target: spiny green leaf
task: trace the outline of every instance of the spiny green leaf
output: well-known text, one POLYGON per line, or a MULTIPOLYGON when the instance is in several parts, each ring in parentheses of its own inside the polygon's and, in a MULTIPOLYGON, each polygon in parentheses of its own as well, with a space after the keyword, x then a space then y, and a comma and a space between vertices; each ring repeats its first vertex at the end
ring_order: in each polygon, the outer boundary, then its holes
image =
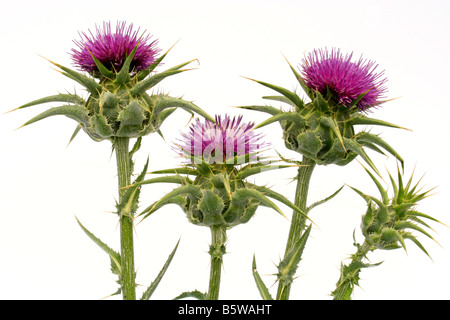
POLYGON ((400 233, 395 229, 390 228, 386 228, 382 230, 381 236, 381 240, 385 242, 386 242, 387 245, 389 245, 394 242, 399 241, 406 253, 407 251, 406 246, 404 240, 404 239, 400 233))
POLYGON ((282 121, 290 121, 294 122, 297 126, 302 127, 306 126, 306 121, 303 116, 297 113, 291 112, 285 112, 272 116, 271 118, 267 119, 256 126, 255 125, 255 129, 260 128, 275 122, 282 121))
POLYGON ((255 255, 253 256, 252 269, 252 273, 259 292, 263 300, 273 300, 273 299, 268 290, 266 286, 262 280, 257 270, 256 264, 255 255))
POLYGON ((299 97, 298 95, 284 88, 265 82, 247 78, 248 79, 256 82, 271 89, 276 91, 284 96, 291 101, 299 108, 303 108, 303 102, 299 97))
POLYGON ((131 187, 124 190, 126 191, 121 195, 119 204, 117 207, 119 216, 125 215, 126 216, 133 217, 136 211, 137 211, 140 193, 140 188, 139 184, 143 179, 148 168, 149 159, 147 157, 147 161, 142 171, 138 177, 137 177, 131 187))
POLYGON ((197 170, 189 167, 179 167, 181 168, 166 169, 149 172, 149 174, 181 174, 194 175, 198 175, 199 173, 197 170))
POLYGON ((144 210, 139 216, 144 215, 143 220, 149 216, 152 213, 162 206, 168 203, 175 203, 171 202, 174 197, 178 202, 179 198, 175 198, 181 195, 190 195, 196 198, 200 198, 202 194, 200 187, 195 185, 188 184, 177 188, 173 190, 154 203, 154 204, 144 210))
POLYGON ((120 254, 115 251, 108 246, 84 227, 79 220, 75 217, 78 223, 82 229, 88 236, 91 240, 92 240, 103 250, 110 256, 111 260, 111 261, 116 267, 120 274, 121 270, 121 266, 120 261, 121 261, 120 254))
POLYGON ((179 240, 169 256, 163 267, 155 279, 143 294, 141 300, 149 300, 155 290, 159 284, 168 268, 175 254, 179 244, 180 240, 179 240))
MULTIPOLYGON (((129 153, 129 158, 132 159, 132 158, 136 152, 140 149, 142 140, 142 137, 138 137, 130 152, 129 153)), ((147 161, 148 163, 148 158, 147 161)))
POLYGON ((312 225, 309 226, 299 239, 296 241, 285 257, 280 263, 278 267, 281 273, 286 274, 290 273, 292 277, 296 270, 301 259, 302 254, 311 231, 312 225))
POLYGON ((344 186, 341 187, 331 195, 319 201, 315 202, 308 207, 305 211, 308 213, 315 207, 324 203, 325 203, 333 198, 342 190, 344 186))
POLYGON ((115 73, 111 71, 102 64, 92 53, 92 52, 89 51, 97 67, 100 72, 104 77, 109 79, 113 79, 115 75, 115 73))
POLYGON ((431 239, 434 240, 434 238, 427 232, 420 227, 413 223, 408 221, 399 221, 394 224, 394 227, 396 230, 411 229, 415 230, 425 235, 431 239))
POLYGON ((431 259, 431 257, 425 248, 417 239, 417 238, 409 233, 406 233, 403 237, 406 239, 410 240, 415 244, 431 259))
POLYGON ((179 207, 183 209, 186 203, 186 199, 184 195, 180 195, 170 198, 166 199, 163 201, 156 201, 151 205, 149 206, 144 210, 137 216, 140 216, 146 213, 148 213, 142 218, 141 222, 142 221, 150 215, 154 213, 161 208, 166 205, 171 204, 175 204, 179 206, 179 207))
POLYGON ((161 112, 160 113, 159 117, 161 121, 161 123, 169 117, 177 108, 169 108, 171 109, 166 109, 161 112))
POLYGON ((319 91, 316 91, 315 93, 315 97, 313 101, 314 106, 320 111, 323 113, 325 113, 329 111, 329 107, 328 102, 327 102, 319 91))
POLYGON ((347 123, 351 125, 377 125, 389 127, 403 129, 407 129, 400 126, 384 121, 367 117, 359 113, 354 117, 348 120, 347 123))
POLYGON ((267 100, 271 100, 280 102, 288 104, 293 107, 295 108, 299 108, 295 105, 295 103, 291 101, 291 100, 284 96, 263 96, 262 98, 267 100))
POLYGON ((82 128, 80 124, 78 124, 75 129, 69 141, 68 145, 72 142, 82 128))
POLYGON ((59 95, 54 95, 35 100, 25 104, 17 108, 10 111, 9 112, 41 104, 45 103, 56 102, 60 102, 71 103, 79 105, 84 105, 86 101, 77 95, 73 94, 57 94, 59 95))
POLYGON ((292 167, 297 167, 294 165, 269 165, 265 166, 250 166, 243 168, 237 173, 236 178, 239 179, 244 179, 252 175, 267 171, 292 167))
POLYGON ((51 108, 34 117, 21 126, 23 127, 36 122, 51 116, 59 115, 63 115, 85 125, 89 124, 88 123, 88 118, 86 109, 82 106, 78 105, 63 105, 65 106, 55 107, 51 108))
POLYGON ((438 220, 430 216, 420 212, 414 210, 411 210, 407 211, 407 216, 417 216, 429 219, 438 223, 445 225, 445 224, 438 220))
POLYGON ((245 188, 241 188, 236 190, 233 194, 233 198, 238 194, 243 197, 246 197, 253 198, 261 203, 260 204, 273 209, 276 211, 286 218, 284 214, 281 209, 280 209, 270 200, 262 193, 254 189, 245 188))
POLYGON ((368 142, 380 146, 399 160, 402 166, 403 169, 404 165, 404 161, 400 155, 386 142, 378 136, 367 132, 362 132, 357 135, 356 140, 360 143, 364 144, 364 142, 368 142))
POLYGON ((294 74, 295 77, 309 98, 312 100, 314 99, 314 92, 307 86, 305 81, 304 80, 298 72, 289 62, 286 58, 285 58, 291 70, 294 74))
POLYGON ((131 88, 130 93, 131 95, 136 97, 141 95, 143 94, 148 90, 163 80, 167 77, 186 71, 191 70, 189 69, 178 70, 174 69, 170 70, 171 69, 158 73, 147 78, 139 82, 137 82, 135 86, 131 88))
POLYGON ((58 64, 47 59, 48 61, 63 70, 62 74, 74 80, 82 85, 92 94, 96 96, 98 96, 102 91, 102 86, 98 83, 92 78, 86 76, 78 72, 72 70, 59 64, 58 64))
POLYGON ((257 190, 265 195, 282 203, 289 207, 295 211, 302 215, 307 219, 314 223, 307 215, 306 213, 296 206, 285 197, 269 188, 262 186, 258 186, 248 183, 247 184, 252 186, 255 190, 257 190))
POLYGON ((159 99, 155 104, 152 116, 157 118, 163 110, 170 108, 181 108, 189 112, 191 111, 194 112, 215 124, 215 120, 208 114, 200 108, 193 103, 182 99, 165 96, 159 99))
POLYGON ((379 191, 382 198, 383 203, 386 205, 389 203, 389 197, 386 191, 381 184, 375 177, 368 169, 364 167, 365 170, 369 175, 373 181, 376 185, 379 191))
POLYGON ((207 296, 207 294, 205 293, 203 293, 197 290, 189 292, 185 292, 174 298, 174 300, 178 300, 186 298, 194 298, 198 300, 206 300, 207 296))
POLYGON ((279 109, 275 108, 271 106, 262 106, 254 105, 251 105, 247 106, 238 106, 237 108, 256 111, 270 113, 268 114, 275 115, 280 114, 282 111, 279 109))
POLYGON ((133 184, 128 187, 131 187, 141 185, 157 183, 175 183, 183 185, 184 184, 193 182, 188 178, 177 175, 173 175, 175 176, 168 176, 158 177, 140 181, 133 184))
POLYGON ((347 150, 349 150, 353 151, 362 157, 371 168, 380 176, 382 176, 381 175, 376 167, 372 161, 359 143, 353 140, 343 137, 343 141, 345 146, 347 150))
POLYGON ((372 89, 370 89, 357 96, 357 98, 351 102, 349 107, 351 108, 355 106, 356 106, 356 104, 372 89))
POLYGON ((119 86, 124 84, 130 81, 130 68, 132 60, 133 59, 139 44, 139 41, 127 57, 124 62, 120 71, 117 73, 116 78, 114 82, 119 86))

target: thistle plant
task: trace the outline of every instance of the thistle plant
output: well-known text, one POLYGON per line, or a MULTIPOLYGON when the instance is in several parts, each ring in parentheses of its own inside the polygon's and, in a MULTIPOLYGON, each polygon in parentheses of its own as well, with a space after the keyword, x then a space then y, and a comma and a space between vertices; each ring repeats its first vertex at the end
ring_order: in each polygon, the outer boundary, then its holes
POLYGON ((62 115, 76 121, 77 125, 71 140, 82 130, 95 141, 110 140, 116 155, 119 192, 119 201, 116 207, 120 222, 121 253, 117 253, 101 241, 80 224, 84 231, 110 255, 113 272, 118 275, 120 288, 117 293, 123 292, 123 299, 136 299, 133 234, 133 216, 137 209, 139 189, 125 190, 124 188, 130 185, 134 165, 132 157, 139 148, 143 136, 155 132, 161 133, 160 128, 165 119, 179 107, 192 114, 197 113, 213 121, 211 117, 191 102, 159 92, 152 94, 146 92, 166 78, 186 71, 183 67, 195 60, 183 63, 156 74, 155 69, 160 65, 168 52, 158 57, 157 40, 152 40, 152 36, 132 29, 134 25, 119 21, 114 32, 110 23, 104 22, 103 28, 97 27, 95 34, 91 32, 81 34, 81 40, 74 41, 77 47, 72 50, 72 59, 79 72, 50 61, 54 65, 61 70, 62 74, 80 84, 86 91, 88 95, 85 99, 76 94, 59 94, 42 98, 23 105, 16 109, 21 109, 49 102, 59 102, 64 104, 47 110, 28 121, 23 126, 31 124, 51 116, 62 115), (129 144, 131 138, 138 139, 130 151, 129 144))
MULTIPOLYGON (((355 125, 371 125, 401 128, 400 126, 369 117, 369 112, 387 101, 384 96, 386 92, 385 84, 387 80, 383 77, 383 72, 376 73, 377 65, 372 61, 368 61, 361 58, 357 62, 352 61, 352 54, 344 55, 337 49, 329 50, 324 49, 311 52, 303 60, 298 71, 289 64, 290 68, 309 100, 305 101, 296 93, 281 87, 265 82, 252 80, 277 92, 282 95, 266 96, 262 98, 288 104, 286 111, 268 105, 262 106, 253 105, 239 107, 267 113, 272 116, 255 127, 260 128, 276 122, 280 123, 286 148, 302 154, 302 161, 293 161, 299 164, 294 204, 303 212, 307 212, 307 198, 310 181, 315 165, 334 165, 345 166, 359 156, 379 175, 377 168, 364 149, 368 148, 384 155, 382 149, 391 154, 403 164, 403 159, 394 149, 378 135, 365 131, 356 132, 355 125)), ((292 255, 306 228, 305 217, 294 210, 284 258, 292 255)), ((292 276, 285 276, 296 269, 298 265, 291 265, 292 269, 278 277, 278 299, 289 299, 292 276)))
POLYGON ((185 165, 179 168, 160 170, 151 173, 167 175, 142 181, 136 185, 155 183, 173 183, 181 185, 144 210, 141 215, 144 219, 162 207, 168 204, 177 204, 185 213, 189 221, 196 225, 209 227, 211 231, 212 241, 209 252, 211 257, 211 267, 209 289, 207 293, 202 293, 195 291, 181 294, 178 298, 189 297, 210 300, 216 300, 219 296, 220 281, 223 256, 226 252, 227 230, 241 224, 247 223, 253 216, 259 206, 269 207, 284 216, 283 211, 271 200, 277 200, 300 214, 304 214, 284 196, 264 186, 259 186, 246 181, 248 177, 266 170, 272 170, 292 166, 276 164, 279 161, 269 161, 261 156, 262 150, 269 145, 261 141, 262 136, 253 131, 254 123, 242 123, 242 116, 232 118, 226 115, 225 117, 216 116, 215 123, 207 120, 203 123, 199 120, 192 124, 188 133, 184 133, 174 148, 186 161, 185 165))
POLYGON ((428 215, 416 210, 417 203, 428 196, 431 190, 423 191, 419 186, 420 181, 413 185, 413 174, 405 185, 403 181, 402 174, 399 169, 397 184, 391 175, 389 176, 393 191, 393 195, 390 199, 388 192, 370 171, 366 170, 376 185, 380 193, 381 199, 366 194, 355 188, 351 188, 367 202, 367 209, 361 220, 361 231, 365 241, 361 244, 354 242, 357 252, 351 256, 351 262, 347 265, 341 265, 340 277, 332 294, 334 300, 350 300, 355 286, 359 284, 359 276, 362 269, 379 265, 382 263, 376 263, 372 264, 365 261, 369 252, 377 250, 392 250, 402 248, 407 251, 405 240, 410 240, 428 256, 428 252, 414 233, 417 232, 429 238, 434 240, 432 236, 423 228, 431 228, 423 219, 427 219, 437 223, 439 221, 428 215))
MULTIPOLYGON (((430 238, 427 221, 440 222, 416 209, 417 203, 428 196, 430 191, 422 191, 412 177, 404 184, 399 167, 397 182, 389 175, 393 193, 392 198, 375 176, 382 176, 366 151, 371 150, 381 154, 390 153, 404 167, 404 160, 384 139, 364 128, 368 126, 403 128, 395 124, 369 117, 371 112, 386 102, 387 80, 375 62, 361 58, 354 60, 352 54, 343 55, 339 49, 318 49, 306 55, 297 69, 288 64, 306 97, 302 98, 295 92, 266 82, 252 80, 279 93, 262 98, 287 104, 286 110, 267 105, 253 105, 240 108, 268 113, 270 117, 256 126, 253 122, 244 122, 242 116, 232 117, 228 115, 213 118, 192 102, 166 94, 154 88, 164 79, 190 70, 184 68, 196 60, 191 60, 157 73, 170 49, 161 56, 157 38, 124 22, 118 22, 114 30, 110 23, 81 34, 70 54, 77 71, 51 61, 62 74, 83 87, 88 96, 69 93, 52 95, 29 102, 13 110, 49 103, 62 103, 35 116, 22 126, 28 125, 53 116, 62 115, 77 122, 70 141, 82 130, 95 142, 110 140, 116 157, 118 181, 118 199, 116 209, 120 227, 120 252, 111 248, 76 220, 82 229, 110 258, 112 271, 118 278, 118 293, 126 300, 136 300, 136 278, 133 230, 137 219, 144 220, 166 205, 177 204, 192 224, 209 228, 211 233, 209 287, 206 293, 195 290, 178 295, 176 299, 191 297, 206 300, 219 299, 223 259, 227 251, 227 230, 250 221, 260 206, 270 208, 285 218, 276 201, 293 210, 284 256, 277 266, 276 280, 278 284, 276 299, 287 300, 313 225, 309 215, 311 210, 336 196, 343 187, 324 199, 308 205, 309 184, 316 165, 346 166, 359 156, 368 165, 367 172, 380 191, 381 200, 352 188, 368 205, 361 222, 362 244, 355 242, 356 251, 348 265, 341 264, 340 277, 332 294, 335 300, 350 299, 362 269, 379 265, 366 262, 367 255, 374 250, 406 249, 406 240, 410 240, 428 255, 427 251, 417 237, 417 232, 430 238), (148 161, 132 183, 134 156, 140 148, 143 136, 156 132, 162 136, 161 125, 178 108, 203 117, 194 121, 187 132, 183 132, 172 148, 184 161, 179 167, 148 172, 148 161), (298 169, 294 202, 269 187, 250 182, 248 178, 265 171, 293 167, 298 169), (277 160, 263 154, 271 146, 257 130, 276 122, 280 123, 285 147, 300 154, 301 160, 287 159, 280 154, 277 160), (143 209, 139 207, 142 186, 156 183, 174 183, 177 187, 143 209), (158 176, 146 179, 147 173, 158 176), (136 140, 130 149, 131 138, 136 140)), ((162 279, 178 248, 177 244, 153 283, 144 292, 141 299, 149 299, 162 279)), ((257 270, 256 257, 253 257, 252 273, 262 299, 273 299, 257 270)))

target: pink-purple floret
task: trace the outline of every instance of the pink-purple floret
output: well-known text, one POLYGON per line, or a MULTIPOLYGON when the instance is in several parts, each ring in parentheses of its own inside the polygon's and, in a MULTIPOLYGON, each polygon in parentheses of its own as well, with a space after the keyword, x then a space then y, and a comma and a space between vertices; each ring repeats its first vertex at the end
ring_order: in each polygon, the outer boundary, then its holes
POLYGON ((139 34, 139 29, 133 31, 133 24, 127 26, 125 22, 118 22, 114 33, 109 22, 103 22, 103 28, 96 27, 96 31, 95 35, 90 29, 88 33, 80 33, 81 41, 74 40, 73 42, 77 45, 78 49, 72 49, 72 59, 74 63, 80 70, 92 73, 99 72, 92 56, 94 56, 110 70, 119 72, 128 54, 138 45, 136 52, 131 64, 131 69, 135 71, 140 71, 145 69, 155 62, 156 57, 160 50, 156 47, 158 40, 151 41, 152 36, 148 34, 139 34))
POLYGON ((217 116, 215 117, 216 123, 211 122, 207 120, 203 123, 199 119, 192 124, 188 133, 182 133, 182 138, 176 148, 180 155, 189 159, 194 162, 199 159, 211 163, 224 163, 236 157, 250 155, 247 160, 240 159, 241 161, 248 162, 257 158, 257 153, 268 144, 259 142, 261 135, 256 133, 252 130, 255 124, 251 123, 242 123, 242 116, 232 118, 226 114, 224 118, 217 116))
POLYGON ((333 95, 337 103, 349 107, 361 94, 366 93, 364 96, 356 105, 359 109, 365 111, 370 108, 383 103, 387 89, 384 85, 387 80, 384 76, 384 72, 375 73, 377 66, 374 61, 368 61, 361 58, 355 62, 351 61, 353 53, 343 56, 339 49, 332 49, 330 53, 325 49, 319 49, 310 53, 302 61, 301 68, 302 77, 308 87, 319 92, 325 96, 327 93, 327 88, 333 95))

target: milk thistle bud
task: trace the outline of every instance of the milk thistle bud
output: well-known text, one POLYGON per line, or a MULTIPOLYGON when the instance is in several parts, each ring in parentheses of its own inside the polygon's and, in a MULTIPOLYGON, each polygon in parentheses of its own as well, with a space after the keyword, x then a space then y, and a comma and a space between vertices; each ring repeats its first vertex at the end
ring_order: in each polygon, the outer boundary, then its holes
POLYGON ((160 49, 156 48, 157 40, 151 41, 152 36, 143 34, 139 36, 139 30, 133 31, 133 24, 127 25, 123 22, 117 24, 115 32, 112 31, 110 23, 103 23, 103 29, 97 28, 97 33, 82 34, 82 40, 74 41, 79 49, 72 49, 72 59, 76 67, 87 74, 80 73, 56 63, 50 62, 60 69, 62 74, 74 80, 83 86, 89 94, 86 100, 74 94, 61 94, 47 97, 33 101, 18 108, 19 109, 49 102, 62 102, 66 104, 49 109, 28 121, 24 126, 54 115, 63 115, 78 122, 73 138, 81 128, 95 141, 100 141, 117 137, 132 138, 138 138, 153 132, 158 132, 163 121, 177 108, 181 108, 191 113, 195 112, 210 119, 207 114, 191 102, 176 98, 160 93, 151 95, 146 92, 167 77, 186 71, 183 67, 194 61, 188 61, 159 73, 152 73, 165 57, 167 53, 157 57, 160 49))
POLYGON ((335 300, 350 300, 354 287, 359 284, 359 275, 362 269, 380 265, 381 263, 371 264, 363 261, 367 258, 368 253, 378 249, 385 250, 390 250, 402 248, 406 251, 406 240, 410 240, 422 250, 425 254, 429 256, 428 252, 418 239, 414 232, 418 232, 427 237, 434 240, 433 238, 425 229, 431 227, 424 221, 427 219, 436 222, 440 222, 432 217, 416 210, 417 203, 428 196, 431 190, 423 191, 419 187, 420 181, 413 185, 413 174, 406 184, 404 184, 400 170, 398 170, 398 179, 396 183, 392 176, 389 175, 394 195, 391 198, 378 180, 367 170, 366 170, 376 185, 381 195, 381 199, 365 194, 357 189, 351 188, 356 192, 367 202, 367 209, 361 220, 361 230, 365 240, 363 244, 354 244, 357 248, 357 252, 351 256, 352 261, 347 265, 341 265, 341 274, 336 288, 332 293, 335 300))
POLYGON ((285 111, 269 106, 243 106, 242 108, 270 113, 272 117, 259 124, 257 128, 265 126, 274 122, 280 122, 283 132, 283 138, 288 149, 295 151, 312 160, 317 164, 326 165, 331 164, 346 165, 359 155, 376 171, 375 166, 362 147, 367 147, 381 153, 380 147, 395 156, 398 160, 403 161, 399 154, 389 145, 377 135, 367 132, 355 132, 354 125, 376 125, 400 128, 396 125, 368 117, 367 112, 385 102, 384 96, 386 90, 383 72, 375 73, 376 66, 374 62, 361 59, 353 63, 351 54, 343 56, 339 49, 329 52, 325 49, 312 51, 302 62, 300 67, 301 73, 290 66, 296 78, 310 100, 306 103, 295 93, 284 88, 260 81, 255 81, 278 92, 282 96, 267 96, 262 98, 271 100, 280 101, 289 105, 289 109, 285 111))

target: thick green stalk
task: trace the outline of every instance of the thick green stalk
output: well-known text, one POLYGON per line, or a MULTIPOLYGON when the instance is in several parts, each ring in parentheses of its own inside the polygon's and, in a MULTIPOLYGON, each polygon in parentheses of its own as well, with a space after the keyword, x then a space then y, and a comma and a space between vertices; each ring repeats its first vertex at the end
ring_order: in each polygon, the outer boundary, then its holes
POLYGON ((342 265, 341 268, 341 272, 339 281, 337 282, 337 286, 335 290, 332 294, 333 296, 333 300, 350 300, 353 289, 355 284, 359 278, 359 273, 362 267, 361 264, 362 260, 366 257, 367 253, 373 248, 367 241, 363 241, 365 242, 360 246, 359 245, 356 253, 353 257, 352 261, 348 266, 355 266, 354 268, 350 268, 351 270, 351 274, 346 274, 345 270, 346 266, 342 265))
MULTIPOLYGON (((315 161, 304 156, 302 162, 298 170, 296 191, 294 204, 303 211, 305 211, 307 207, 307 198, 310 180, 315 166, 315 161)), ((300 239, 302 234, 305 229, 306 222, 306 218, 301 214, 294 210, 293 214, 290 229, 285 251, 285 257, 286 257, 296 242, 300 239)), ((278 300, 288 300, 292 281, 293 280, 288 278, 286 279, 280 279, 278 288, 277 297, 278 300)), ((298 266, 294 266, 295 269, 298 266)))
POLYGON ((207 300, 218 300, 219 296, 222 263, 223 261, 223 254, 225 254, 226 250, 225 244, 227 239, 226 234, 226 226, 212 226, 211 228, 212 243, 210 247, 211 263, 210 275, 208 295, 207 296, 207 300))
MULTIPOLYGON (((135 280, 134 257, 133 230, 133 218, 122 214, 120 218, 120 232, 121 254, 121 269, 122 291, 124 300, 136 300, 136 295, 135 289, 136 287, 135 280)), ((114 146, 116 155, 118 179, 119 191, 119 196, 120 198, 125 190, 120 188, 130 185, 131 173, 131 161, 129 153, 129 138, 116 137, 114 141, 114 146)))

